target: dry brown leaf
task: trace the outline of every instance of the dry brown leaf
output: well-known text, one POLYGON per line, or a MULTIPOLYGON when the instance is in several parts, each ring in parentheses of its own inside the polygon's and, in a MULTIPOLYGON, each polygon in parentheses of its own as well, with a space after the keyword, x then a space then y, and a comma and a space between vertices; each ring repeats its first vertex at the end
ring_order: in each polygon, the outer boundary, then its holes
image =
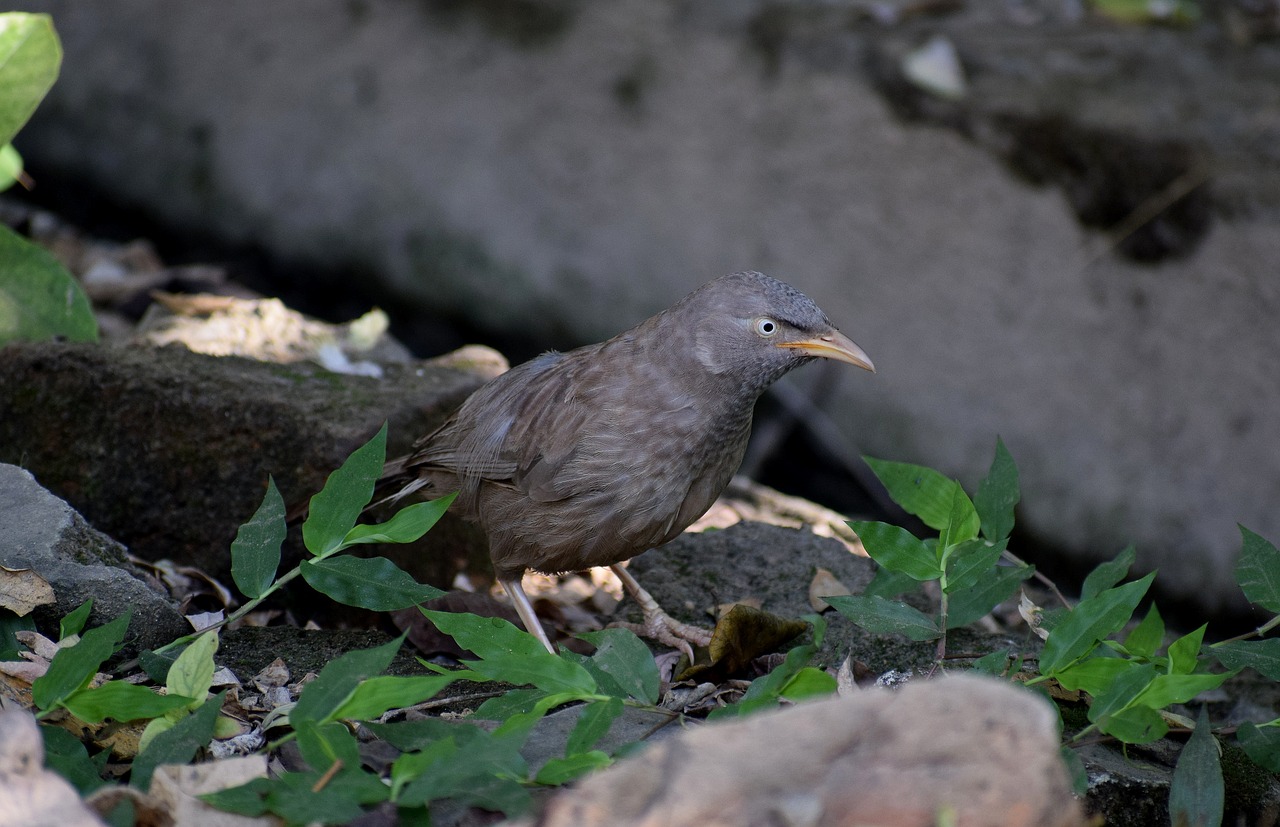
POLYGON ((20 617, 26 616, 38 606, 49 605, 56 602, 54 591, 46 579, 32 569, 16 569, 0 566, 0 606, 10 610, 20 617))
POLYGON ((267 762, 265 756, 257 755, 221 760, 195 765, 163 765, 157 768, 152 778, 149 794, 154 804, 172 818, 172 823, 186 827, 250 827, 254 825, 279 825, 281 821, 272 817, 249 818, 220 811, 200 800, 198 796, 235 787, 257 778, 267 777, 267 762))
POLYGON ((810 582, 808 591, 809 603, 815 612, 823 612, 831 606, 822 598, 826 597, 851 595, 851 590, 846 586, 829 570, 819 567, 810 582))

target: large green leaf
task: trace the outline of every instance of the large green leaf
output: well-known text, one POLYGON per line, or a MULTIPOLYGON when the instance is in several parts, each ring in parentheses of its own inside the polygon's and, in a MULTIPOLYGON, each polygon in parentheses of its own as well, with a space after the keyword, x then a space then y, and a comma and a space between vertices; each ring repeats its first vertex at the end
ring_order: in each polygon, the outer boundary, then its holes
POLYGON ((1133 657, 1152 658, 1163 643, 1165 630, 1165 626, 1155 603, 1152 604, 1147 614, 1141 623, 1128 633, 1124 641, 1124 647, 1133 657))
POLYGON ((78 283, 49 252, 25 239, 7 227, 0 225, 0 346, 13 341, 40 341, 58 338, 74 341, 96 341, 98 337, 97 326, 89 301, 78 283))
POLYGON ((1007 537, 992 544, 984 540, 975 538, 959 545, 953 549, 947 560, 947 589, 951 591, 960 591, 977 585, 979 581, 994 575, 995 566, 1007 546, 1007 537))
POLYGON ((331 716, 336 720, 357 720, 362 721, 375 720, 389 710, 410 707, 432 698, 456 679, 450 675, 406 676, 384 676, 367 678, 357 686, 351 695, 331 716))
POLYGON ((998 438, 994 457, 986 478, 980 483, 974 499, 974 505, 980 517, 983 536, 993 542, 1007 538, 1012 530, 1014 523, 1014 509, 1020 498, 1018 472, 1013 459, 1002 441, 998 438))
POLYGON ((1274 613, 1280 613, 1280 550, 1266 539, 1244 527, 1239 525, 1243 543, 1241 554, 1235 570, 1236 579, 1248 599, 1274 613))
POLYGON ((1234 641, 1221 643, 1210 647, 1210 651, 1214 654, 1222 665, 1231 670, 1237 670, 1247 667, 1253 669, 1274 681, 1280 681, 1280 638, 1272 638, 1264 640, 1234 641))
POLYGON ((1081 601, 1086 600, 1120 583, 1125 577, 1136 558, 1136 552, 1133 546, 1128 546, 1113 560, 1098 565, 1086 578, 1082 586, 1081 595, 1081 601))
POLYGON ((391 611, 411 607, 442 596, 444 592, 431 586, 419 583, 388 559, 380 557, 358 558, 343 554, 323 559, 303 561, 300 565, 302 576, 312 587, 343 604, 378 611, 391 611))
POLYGON ((887 490, 892 499, 908 512, 917 516, 929 527, 939 531, 946 527, 952 512, 955 489, 959 487, 955 481, 928 467, 911 464, 881 460, 865 456, 864 460, 870 467, 887 490))
POLYGON ((612 683, 627 697, 645 703, 654 704, 658 701, 661 681, 652 653, 644 643, 627 629, 610 628, 595 632, 584 633, 579 636, 596 646, 596 652, 583 665, 596 676, 597 685, 609 694, 614 694, 603 684, 612 683), (603 681, 597 671, 608 677, 608 681, 603 681))
POLYGON ((996 606, 1011 596, 1017 589, 1019 584, 1034 573, 1034 567, 1023 565, 1018 566, 998 567, 986 577, 968 588, 951 592, 949 598, 949 607, 947 623, 949 628, 959 628, 974 622, 987 614, 996 606))
POLYGON ((1237 737, 1241 746, 1252 761, 1272 773, 1280 773, 1280 727, 1271 726, 1259 727, 1251 722, 1244 722, 1237 731, 1237 737))
POLYGON ((303 722, 324 723, 334 720, 337 713, 353 695, 361 682, 382 672, 389 666, 407 636, 404 634, 379 647, 348 652, 325 665, 316 679, 305 687, 289 717, 295 725, 303 722))
POLYGON ((174 694, 161 695, 146 687, 119 681, 110 681, 98 687, 82 689, 70 695, 64 702, 64 706, 79 720, 89 723, 100 723, 108 717, 121 722, 161 716, 167 712, 184 707, 198 699, 174 694))
POLYGON ((314 555, 324 556, 341 547, 346 537, 371 499, 375 485, 383 469, 388 424, 384 423, 377 434, 362 446, 354 451, 340 467, 330 474, 322 490, 310 499, 308 516, 303 525, 304 546, 314 555))
POLYGON ((916 609, 905 604, 874 596, 833 596, 825 598, 831 606, 858 625, 875 634, 895 633, 904 635, 914 641, 925 641, 939 638, 942 633, 933 619, 916 609))
POLYGON ((344 545, 353 545, 363 543, 408 543, 417 540, 433 527, 457 496, 456 491, 433 501, 414 503, 403 508, 385 523, 371 525, 361 524, 354 526, 345 537, 344 545))
POLYGON ((1087 600, 1083 600, 1053 629, 1043 647, 1039 665, 1041 674, 1048 676, 1058 669, 1066 666, 1090 650, 1094 644, 1122 628, 1131 617, 1138 604, 1149 588, 1156 573, 1152 572, 1139 580, 1107 590, 1087 600))
POLYGON ((857 534, 869 556, 884 568, 909 576, 918 581, 938 579, 942 574, 935 552, 905 529, 882 522, 848 521, 848 525, 857 534))
POLYGON ((241 593, 250 598, 262 597, 274 580, 281 557, 281 547, 287 532, 285 505, 272 477, 269 477, 267 490, 260 505, 248 522, 241 525, 231 546, 232 576, 241 593))
POLYGON ((49 15, 8 12, 0 15, 0 146, 8 144, 28 120, 57 78, 62 58, 62 50, 49 15))
POLYGON ((1179 756, 1171 779, 1168 804, 1170 821, 1174 824, 1190 827, 1219 827, 1222 821, 1225 797, 1224 784, 1220 756, 1220 747, 1211 732, 1206 708, 1202 706, 1195 728, 1179 756))
POLYGON ((87 631, 74 646, 59 649, 45 674, 32 683, 32 698, 37 708, 45 712, 57 705, 61 705, 70 695, 88 684, 104 661, 114 653, 118 645, 123 640, 132 614, 126 613, 103 625, 87 631))

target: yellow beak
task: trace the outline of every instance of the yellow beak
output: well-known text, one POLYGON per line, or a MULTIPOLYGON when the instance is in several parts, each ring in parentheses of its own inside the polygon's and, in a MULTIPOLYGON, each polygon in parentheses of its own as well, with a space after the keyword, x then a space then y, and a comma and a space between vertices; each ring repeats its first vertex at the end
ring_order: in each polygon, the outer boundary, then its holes
POLYGON ((836 330, 808 339, 778 342, 777 347, 796 349, 807 355, 841 361, 875 372, 875 367, 866 353, 850 339, 836 330))

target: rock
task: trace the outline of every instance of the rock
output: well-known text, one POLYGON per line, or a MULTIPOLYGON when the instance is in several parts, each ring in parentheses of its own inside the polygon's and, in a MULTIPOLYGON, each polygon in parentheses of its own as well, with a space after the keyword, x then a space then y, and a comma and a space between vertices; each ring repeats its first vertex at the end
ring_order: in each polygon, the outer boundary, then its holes
POLYGON ((88 626, 101 625, 131 610, 133 614, 125 641, 130 650, 155 648, 191 631, 191 627, 165 595, 145 582, 143 573, 127 562, 123 546, 92 527, 69 505, 40 486, 29 472, 12 465, 0 463, 0 513, 5 515, 6 529, 0 544, 0 593, 7 598, 15 596, 9 588, 17 571, 29 570, 50 587, 52 602, 35 607, 34 616, 42 632, 56 640, 59 620, 90 598, 94 601, 88 626))
POLYGON ((0 711, 0 827, 100 827, 105 824, 83 802, 74 787, 52 770, 44 769, 44 746, 38 726, 33 716, 25 710, 0 711))
POLYGON ((217 358, 179 348, 49 344, 11 345, 0 353, 0 461, 20 463, 102 529, 127 544, 139 557, 192 564, 216 576, 229 570, 228 549, 238 529, 257 509, 270 474, 290 506, 319 491, 327 475, 389 419, 388 456, 405 451, 415 438, 440 421, 495 370, 490 362, 439 367, 426 363, 387 366, 384 379, 334 374, 309 364, 276 365, 233 357, 217 358))
POLYGON ((993 679, 961 676, 913 683, 898 691, 872 690, 682 733, 593 777, 550 801, 539 827, 602 827, 756 825, 787 824, 808 827, 836 827, 871 824, 899 827, 933 827, 941 820, 970 827, 1065 827, 1086 824, 1059 756, 1054 710, 1036 696, 993 679))
POLYGON ((24 6, 53 12, 69 66, 17 141, 44 193, 78 207, 110 197, 144 209, 167 225, 269 249, 350 296, 350 272, 369 273, 381 290, 438 312, 535 337, 592 340, 640 320, 705 279, 748 265, 781 276, 811 295, 875 357, 880 376, 841 378, 830 410, 856 452, 927 464, 974 482, 986 469, 998 433, 1020 464, 1024 495, 1019 515, 1029 534, 1095 563, 1134 541, 1142 568, 1161 568, 1159 587, 1208 607, 1244 604, 1230 576, 1239 522, 1272 539, 1280 537, 1280 468, 1271 459, 1280 440, 1280 392, 1270 368, 1280 360, 1273 262, 1280 257, 1275 146, 1280 146, 1279 41, 1244 38, 1208 4, 1198 26, 1119 25, 1080 10, 1097 4, 1035 2, 1006 4, 686 3, 674 0, 410 3, 364 0, 322 16, 303 0, 225 2, 216 11, 146 0, 120 8, 39 0, 24 6), (921 91, 902 73, 903 59, 937 35, 954 45, 969 93, 959 102, 921 91))

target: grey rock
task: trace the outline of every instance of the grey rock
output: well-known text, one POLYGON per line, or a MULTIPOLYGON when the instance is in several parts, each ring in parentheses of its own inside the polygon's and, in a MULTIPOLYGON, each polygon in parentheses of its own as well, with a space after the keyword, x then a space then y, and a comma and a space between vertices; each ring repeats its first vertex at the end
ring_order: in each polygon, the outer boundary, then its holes
POLYGON ((288 505, 300 504, 321 488, 328 474, 389 420, 388 455, 404 452, 416 437, 440 421, 490 374, 494 366, 389 365, 384 379, 330 373, 312 364, 276 365, 233 357, 207 357, 176 346, 163 348, 49 343, 12 345, 0 352, 0 460, 21 464, 103 530, 127 544, 139 557, 194 565, 217 577, 229 571, 229 547, 240 525, 256 511, 271 474, 288 505))
POLYGON ((88 626, 100 625, 129 611, 133 613, 125 641, 131 650, 154 648, 190 632, 191 628, 168 597, 142 580, 142 573, 128 563, 122 545, 90 526, 70 505, 40 486, 29 472, 12 465, 0 463, 0 511, 6 527, 0 539, 0 565, 8 569, 31 569, 51 585, 57 603, 38 607, 33 614, 42 632, 57 639, 58 620, 92 597, 94 602, 88 626))
POLYGON ((1204 3, 1206 21, 1183 29, 1117 25, 1064 3, 962 4, 954 13, 913 15, 904 7, 884 21, 843 3, 685 3, 678 0, 524 4, 357 2, 320 16, 303 0, 204 7, 138 0, 109 6, 38 1, 23 6, 54 13, 68 67, 17 142, 34 170, 57 170, 181 226, 261 245, 288 259, 376 274, 385 288, 431 309, 529 333, 595 340, 634 323, 702 281, 745 266, 773 273, 812 295, 877 361, 876 382, 841 380, 832 416, 857 451, 924 463, 974 482, 987 466, 998 433, 1020 463, 1024 493, 1020 517, 1033 534, 1092 563, 1134 541, 1165 589, 1206 606, 1243 605, 1230 573, 1241 524, 1280 538, 1279 386, 1274 382, 1277 244, 1280 41, 1257 39, 1204 3), (937 34, 953 42, 969 86, 964 100, 933 98, 904 79, 901 59, 937 34), (1175 190, 1183 196, 1116 244, 1109 235, 1175 190))

